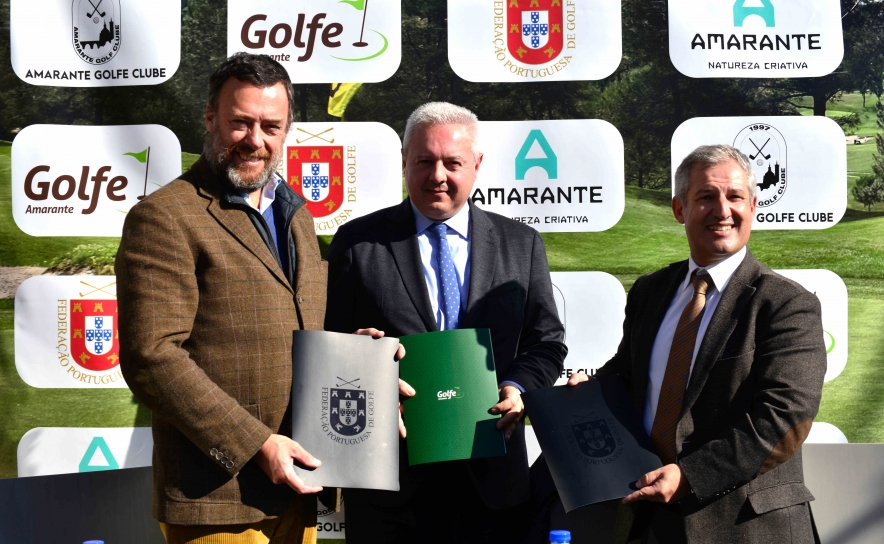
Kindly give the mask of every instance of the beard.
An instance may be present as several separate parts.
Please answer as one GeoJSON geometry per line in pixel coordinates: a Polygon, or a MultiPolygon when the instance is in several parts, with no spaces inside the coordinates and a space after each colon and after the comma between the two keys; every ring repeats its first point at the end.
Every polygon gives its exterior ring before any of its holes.
{"type": "Polygon", "coordinates": [[[281,149],[272,154],[265,149],[255,150],[238,143],[228,146],[224,146],[217,131],[206,134],[203,154],[216,174],[223,175],[233,188],[244,192],[251,193],[264,187],[271,178],[275,170],[275,166],[281,162],[281,149]],[[233,160],[234,154],[245,160],[264,160],[264,168],[257,172],[234,165],[233,160]]]}

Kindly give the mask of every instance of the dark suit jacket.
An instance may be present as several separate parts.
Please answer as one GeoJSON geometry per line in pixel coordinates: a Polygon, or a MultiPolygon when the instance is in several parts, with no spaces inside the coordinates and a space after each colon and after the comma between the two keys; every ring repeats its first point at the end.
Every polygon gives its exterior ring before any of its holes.
{"type": "MultiPolygon", "coordinates": [[[[470,210],[470,282],[467,306],[460,320],[460,328],[490,328],[498,380],[513,380],[528,390],[552,385],[561,372],[567,349],[562,342],[564,329],[557,315],[543,241],[535,230],[514,221],[472,206],[470,210]]],[[[338,231],[328,251],[329,271],[327,330],[350,333],[359,328],[375,327],[394,337],[438,330],[423,274],[412,208],[408,199],[399,204],[350,222],[338,231]]],[[[507,444],[506,457],[470,461],[472,478],[481,497],[491,507],[500,509],[524,502],[528,497],[528,467],[523,424],[520,423],[507,444]]],[[[403,440],[400,444],[400,493],[377,492],[379,499],[394,504],[404,502],[416,488],[422,471],[432,470],[432,466],[408,467],[406,448],[403,440]]]]}
{"type": "MultiPolygon", "coordinates": [[[[296,496],[287,485],[275,485],[251,459],[271,433],[291,435],[290,411],[292,330],[323,328],[326,288],[326,265],[320,258],[311,215],[301,205],[305,201],[281,183],[276,196],[286,200],[289,212],[295,207],[290,239],[297,255],[294,289],[250,218],[246,203],[231,203],[223,182],[214,176],[203,158],[188,172],[134,206],[127,216],[116,262],[120,321],[121,369],[134,395],[152,411],[154,450],[154,516],[165,523],[191,525],[250,523],[281,514],[296,496]]],[[[315,506],[314,497],[299,497],[308,512],[308,501],[315,506]]]]}
{"type": "MultiPolygon", "coordinates": [[[[808,502],[814,499],[804,485],[800,447],[808,433],[819,406],[826,363],[819,299],[795,283],[762,266],[749,251],[731,278],[712,317],[696,357],[677,429],[677,459],[694,492],[680,502],[689,542],[803,542],[812,541],[808,502]]],[[[677,288],[687,275],[687,260],[639,278],[628,295],[623,338],[616,355],[599,370],[598,375],[619,374],[626,382],[639,415],[644,413],[651,351],[660,325],[677,288]]]]}

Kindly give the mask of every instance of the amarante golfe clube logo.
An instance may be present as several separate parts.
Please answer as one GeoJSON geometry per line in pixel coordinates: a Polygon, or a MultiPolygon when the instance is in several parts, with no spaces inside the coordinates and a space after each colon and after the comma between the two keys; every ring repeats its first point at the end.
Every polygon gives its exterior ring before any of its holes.
{"type": "Polygon", "coordinates": [[[120,0],[73,0],[72,7],[72,38],[74,50],[82,60],[92,65],[99,65],[107,63],[119,52],[121,45],[121,11],[120,0]]]}

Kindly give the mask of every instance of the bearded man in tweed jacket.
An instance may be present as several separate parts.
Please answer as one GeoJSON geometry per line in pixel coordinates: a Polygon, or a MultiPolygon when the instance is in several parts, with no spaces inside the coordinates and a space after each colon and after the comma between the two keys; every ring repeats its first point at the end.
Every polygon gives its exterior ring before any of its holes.
{"type": "Polygon", "coordinates": [[[322,488],[306,485],[293,473],[293,460],[312,467],[320,463],[291,439],[290,407],[292,330],[323,328],[326,291],[326,263],[321,261],[311,215],[304,207],[305,200],[279,179],[275,171],[293,115],[291,83],[284,68],[267,56],[240,53],[225,61],[210,79],[210,95],[205,118],[208,133],[204,153],[187,173],[145,198],[128,213],[116,264],[118,287],[122,372],[134,394],[152,411],[154,490],[153,511],[169,543],[198,542],[315,542],[316,534],[316,493],[322,488]]]}

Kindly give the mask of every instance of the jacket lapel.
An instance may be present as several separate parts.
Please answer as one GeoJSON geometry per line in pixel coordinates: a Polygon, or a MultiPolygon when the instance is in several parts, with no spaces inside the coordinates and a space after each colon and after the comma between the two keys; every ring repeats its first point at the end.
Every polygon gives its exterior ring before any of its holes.
{"type": "Polygon", "coordinates": [[[394,209],[389,228],[390,249],[407,293],[428,331],[438,331],[438,326],[434,317],[428,292],[423,275],[423,271],[415,226],[414,215],[409,199],[406,199],[394,209]]]}
{"type": "Polygon", "coordinates": [[[744,306],[755,293],[756,288],[752,286],[760,273],[760,265],[748,249],[742,263],[735,271],[724,291],[706,330],[695,360],[682,408],[682,417],[688,412],[699,396],[714,364],[720,357],[730,336],[738,323],[744,306]]]}
{"type": "Polygon", "coordinates": [[[485,212],[470,204],[470,253],[469,257],[470,279],[467,306],[461,324],[462,328],[469,328],[478,314],[478,308],[493,284],[498,252],[498,237],[493,224],[485,212]]]}
{"type": "Polygon", "coordinates": [[[202,156],[192,168],[198,172],[199,191],[210,200],[208,211],[219,223],[225,229],[249,251],[257,257],[264,265],[289,291],[293,291],[280,266],[258,233],[247,213],[224,202],[224,192],[205,160],[202,156]]]}
{"type": "Polygon", "coordinates": [[[650,359],[657,334],[671,302],[686,276],[688,267],[687,260],[669,265],[666,276],[659,280],[656,292],[642,312],[637,318],[641,324],[642,331],[636,336],[640,339],[634,359],[636,366],[633,370],[633,398],[634,404],[640,414],[644,412],[648,383],[650,359]]]}

